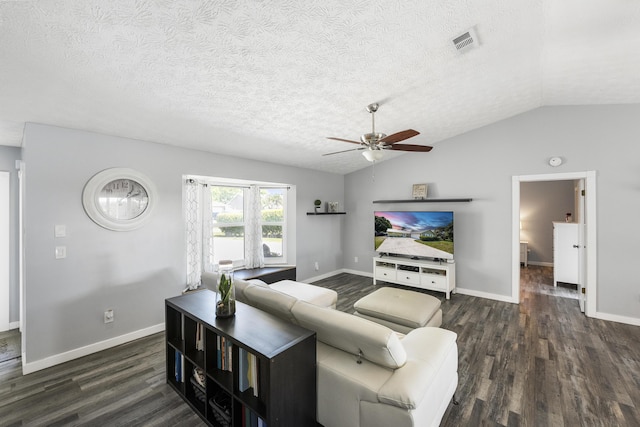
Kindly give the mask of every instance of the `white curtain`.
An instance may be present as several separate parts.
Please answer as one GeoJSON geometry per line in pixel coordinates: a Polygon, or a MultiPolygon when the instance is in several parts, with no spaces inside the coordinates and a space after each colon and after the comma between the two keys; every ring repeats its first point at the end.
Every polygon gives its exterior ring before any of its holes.
{"type": "Polygon", "coordinates": [[[213,271],[213,261],[212,228],[213,220],[211,210],[211,194],[207,185],[200,183],[193,179],[186,179],[184,188],[185,194],[185,208],[187,263],[187,284],[188,288],[193,289],[199,286],[201,279],[201,273],[204,271],[213,271]]]}
{"type": "Polygon", "coordinates": [[[245,264],[246,268],[260,268],[264,266],[264,253],[262,245],[262,234],[261,213],[262,209],[260,195],[260,188],[252,184],[248,190],[248,198],[245,222],[245,264]]]}

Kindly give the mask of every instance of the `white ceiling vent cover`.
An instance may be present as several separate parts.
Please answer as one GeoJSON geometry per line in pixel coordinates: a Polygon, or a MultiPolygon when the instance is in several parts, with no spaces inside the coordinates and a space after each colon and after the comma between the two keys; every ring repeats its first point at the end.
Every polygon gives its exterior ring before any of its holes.
{"type": "Polygon", "coordinates": [[[452,41],[457,51],[460,53],[476,48],[479,44],[477,36],[474,29],[472,28],[462,34],[454,38],[452,41]]]}

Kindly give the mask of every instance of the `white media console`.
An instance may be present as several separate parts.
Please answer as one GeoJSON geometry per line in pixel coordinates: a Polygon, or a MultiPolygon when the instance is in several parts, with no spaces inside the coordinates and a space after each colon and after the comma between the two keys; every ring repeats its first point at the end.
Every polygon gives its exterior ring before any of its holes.
{"type": "Polygon", "coordinates": [[[446,299],[450,299],[450,294],[455,292],[455,262],[442,262],[423,260],[418,260],[400,257],[379,256],[373,258],[373,284],[376,285],[377,280],[430,290],[446,292],[446,299]]]}

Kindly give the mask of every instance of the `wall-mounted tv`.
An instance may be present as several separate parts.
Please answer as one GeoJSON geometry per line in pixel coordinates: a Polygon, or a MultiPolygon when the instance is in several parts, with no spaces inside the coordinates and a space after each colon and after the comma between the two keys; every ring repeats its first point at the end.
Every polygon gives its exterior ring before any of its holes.
{"type": "Polygon", "coordinates": [[[453,212],[449,211],[374,211],[374,234],[375,250],[380,253],[420,258],[453,259],[454,249],[454,235],[453,212]]]}

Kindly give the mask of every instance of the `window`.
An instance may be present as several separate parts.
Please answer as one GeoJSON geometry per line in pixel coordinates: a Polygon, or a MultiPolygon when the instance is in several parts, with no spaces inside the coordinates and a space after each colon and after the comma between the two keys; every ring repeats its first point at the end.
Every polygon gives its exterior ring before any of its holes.
{"type": "Polygon", "coordinates": [[[236,261],[244,259],[244,231],[245,227],[244,218],[244,189],[237,187],[217,186],[213,185],[208,188],[210,188],[212,199],[211,205],[213,221],[213,248],[214,264],[216,264],[222,259],[230,259],[236,261]]]}
{"type": "MultiPolygon", "coordinates": [[[[220,259],[232,259],[236,266],[243,264],[248,237],[245,231],[248,226],[249,216],[248,188],[228,185],[210,185],[211,197],[211,206],[213,222],[213,261],[216,265],[220,259]]],[[[260,187],[260,211],[262,247],[265,264],[277,264],[286,262],[286,205],[287,187],[268,187],[260,187]]]]}
{"type": "Polygon", "coordinates": [[[265,265],[284,262],[284,244],[285,226],[286,188],[260,188],[261,204],[262,236],[265,265]]]}

